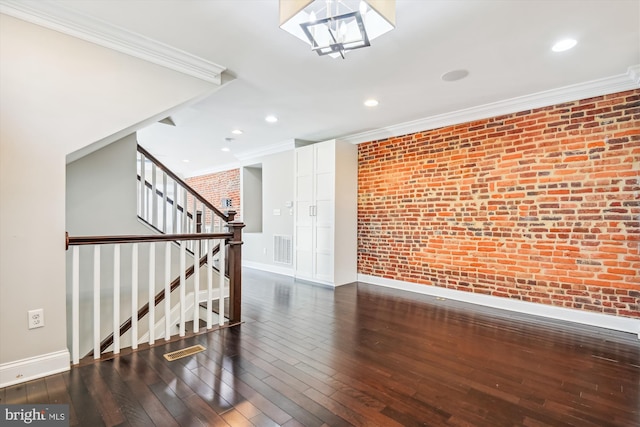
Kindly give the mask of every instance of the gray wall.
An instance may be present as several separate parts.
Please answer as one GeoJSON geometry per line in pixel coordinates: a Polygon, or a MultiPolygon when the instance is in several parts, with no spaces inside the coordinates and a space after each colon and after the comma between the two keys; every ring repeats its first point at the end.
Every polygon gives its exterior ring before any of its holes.
{"type": "Polygon", "coordinates": [[[273,262],[273,236],[277,234],[282,235],[293,236],[293,225],[294,217],[290,213],[290,208],[286,206],[286,202],[292,202],[294,197],[294,183],[293,179],[294,173],[294,150],[283,152],[266,156],[258,160],[262,165],[262,172],[263,228],[262,233],[243,233],[243,261],[245,265],[278,272],[285,274],[293,274],[292,266],[273,262]],[[281,215],[274,215],[274,210],[279,210],[281,215]]]}
{"type": "Polygon", "coordinates": [[[259,164],[257,167],[253,166],[249,166],[241,168],[242,174],[241,186],[242,198],[242,220],[245,224],[244,233],[261,233],[263,228],[263,217],[262,213],[263,207],[263,195],[262,168],[259,164]]]}

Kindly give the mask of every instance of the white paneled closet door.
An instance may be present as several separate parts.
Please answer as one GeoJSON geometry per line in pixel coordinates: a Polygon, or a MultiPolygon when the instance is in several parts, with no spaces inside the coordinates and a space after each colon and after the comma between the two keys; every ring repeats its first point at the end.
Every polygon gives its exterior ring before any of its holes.
{"type": "Polygon", "coordinates": [[[357,146],[333,140],[297,148],[295,156],[295,250],[295,277],[335,286],[356,280],[357,238],[357,146]],[[337,182],[339,165],[341,182],[337,182]],[[340,234],[335,228],[340,223],[340,234]],[[336,200],[341,200],[340,206],[336,206],[336,200]],[[339,260],[336,250],[339,245],[339,260]]]}
{"type": "Polygon", "coordinates": [[[297,275],[302,278],[313,279],[313,249],[314,245],[313,240],[314,231],[313,212],[314,207],[313,203],[314,183],[313,177],[314,167],[314,151],[313,146],[307,146],[296,150],[295,155],[295,189],[296,193],[295,198],[295,268],[297,275]]]}
{"type": "Polygon", "coordinates": [[[314,207],[313,211],[314,231],[314,278],[322,281],[333,282],[333,265],[334,245],[333,232],[335,219],[334,214],[334,208],[335,148],[334,143],[323,143],[313,145],[315,150],[314,187],[314,207]]]}

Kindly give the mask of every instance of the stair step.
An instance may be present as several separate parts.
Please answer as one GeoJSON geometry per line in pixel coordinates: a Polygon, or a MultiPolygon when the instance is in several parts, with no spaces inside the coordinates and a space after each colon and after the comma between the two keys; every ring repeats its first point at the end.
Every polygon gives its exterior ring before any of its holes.
{"type": "MultiPolygon", "coordinates": [[[[193,328],[193,321],[189,321],[185,322],[185,330],[192,330],[193,328]]],[[[202,327],[206,328],[207,324],[206,320],[200,319],[199,320],[199,324],[202,329],[202,327]]],[[[179,324],[175,326],[179,327],[179,324]]]]}

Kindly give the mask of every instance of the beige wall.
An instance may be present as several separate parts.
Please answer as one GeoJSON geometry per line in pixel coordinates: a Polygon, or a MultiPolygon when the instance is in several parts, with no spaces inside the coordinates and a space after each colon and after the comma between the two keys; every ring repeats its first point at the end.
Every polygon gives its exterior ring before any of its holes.
{"type": "Polygon", "coordinates": [[[65,157],[70,153],[101,140],[114,140],[151,121],[157,120],[179,105],[215,89],[214,85],[111,50],[0,14],[0,343],[0,370],[9,363],[66,349],[65,262],[64,234],[65,230],[65,157]],[[27,330],[27,311],[35,308],[44,308],[45,328],[27,330]]]}

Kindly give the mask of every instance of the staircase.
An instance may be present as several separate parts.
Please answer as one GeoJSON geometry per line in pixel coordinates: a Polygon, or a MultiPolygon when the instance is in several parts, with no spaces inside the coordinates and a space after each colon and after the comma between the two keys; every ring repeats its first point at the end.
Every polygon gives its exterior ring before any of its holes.
{"type": "Polygon", "coordinates": [[[151,233],[143,235],[83,236],[66,236],[67,248],[71,250],[71,342],[72,364],[78,364],[82,353],[97,360],[107,353],[119,354],[123,348],[130,347],[134,350],[141,344],[153,345],[157,339],[167,341],[176,336],[185,337],[188,324],[192,333],[200,333],[202,318],[204,330],[234,325],[241,321],[241,265],[242,223],[234,220],[234,211],[223,213],[200,195],[143,148],[138,145],[137,156],[137,216],[148,228],[151,233]],[[109,273],[108,284],[104,284],[107,269],[109,273]],[[91,272],[93,281],[79,279],[88,277],[91,272]],[[229,302],[225,311],[225,298],[229,302]]]}

